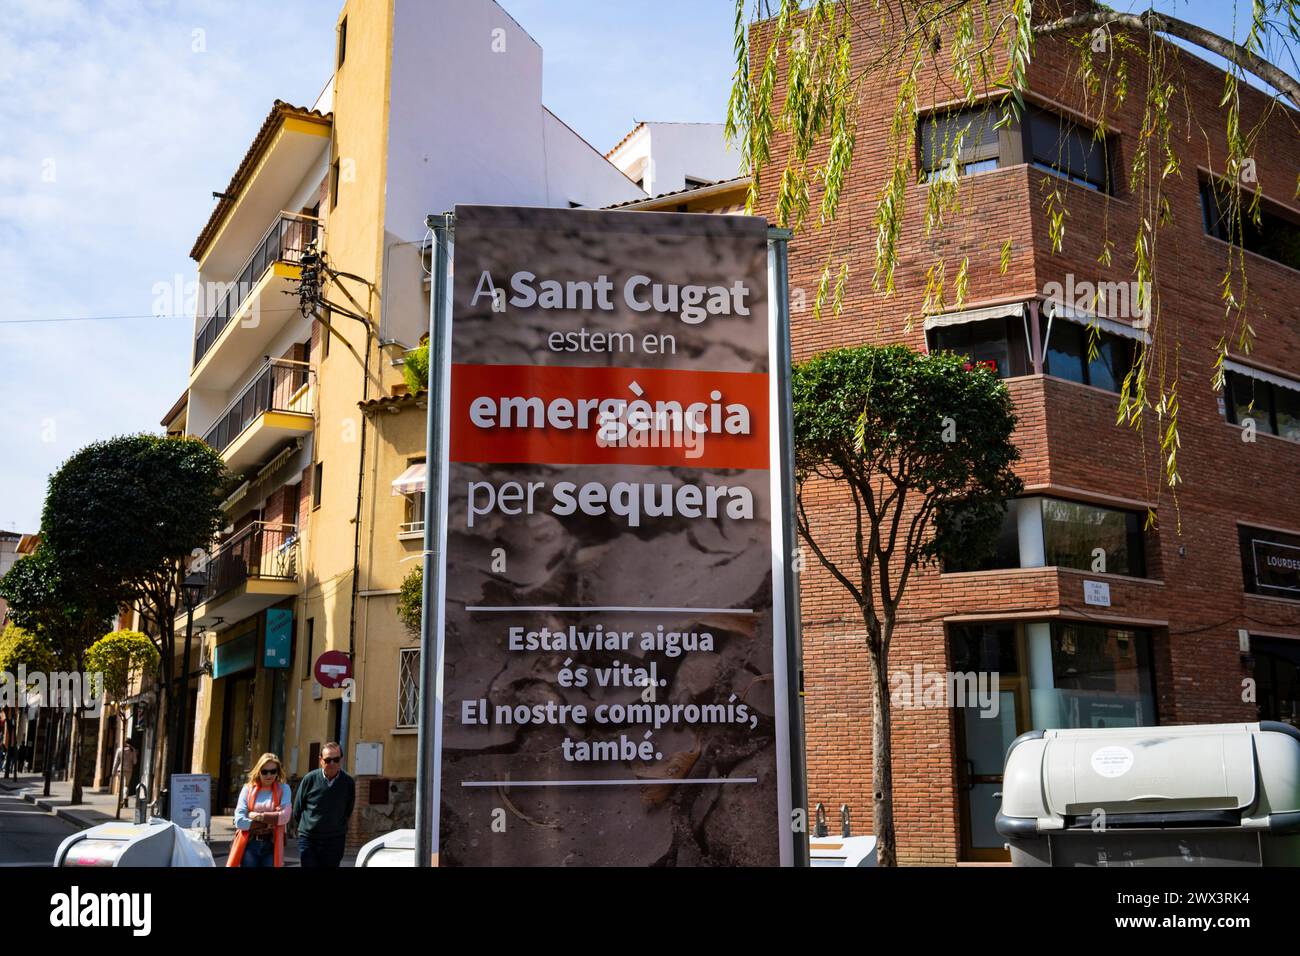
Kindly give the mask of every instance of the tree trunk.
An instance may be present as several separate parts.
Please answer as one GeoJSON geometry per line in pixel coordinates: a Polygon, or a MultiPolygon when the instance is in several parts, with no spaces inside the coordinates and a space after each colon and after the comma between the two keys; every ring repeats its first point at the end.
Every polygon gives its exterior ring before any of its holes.
{"type": "Polygon", "coordinates": [[[53,720],[53,712],[47,712],[45,724],[45,736],[43,746],[43,796],[50,797],[53,775],[53,752],[52,743],[54,735],[53,720]]]}
{"type": "Polygon", "coordinates": [[[118,766],[118,792],[115,811],[115,819],[120,819],[125,793],[125,725],[120,704],[115,703],[115,729],[116,749],[114,759],[118,766]]]}
{"type": "Polygon", "coordinates": [[[83,803],[83,789],[81,777],[81,741],[83,729],[83,712],[81,700],[76,700],[74,705],[70,743],[71,751],[69,761],[72,784],[70,802],[73,806],[83,803]]]}
{"type": "Polygon", "coordinates": [[[888,675],[888,642],[882,640],[880,650],[870,652],[873,683],[872,730],[872,779],[873,833],[877,841],[877,865],[881,867],[896,867],[896,837],[894,821],[892,773],[892,757],[890,746],[892,724],[888,675]]]}

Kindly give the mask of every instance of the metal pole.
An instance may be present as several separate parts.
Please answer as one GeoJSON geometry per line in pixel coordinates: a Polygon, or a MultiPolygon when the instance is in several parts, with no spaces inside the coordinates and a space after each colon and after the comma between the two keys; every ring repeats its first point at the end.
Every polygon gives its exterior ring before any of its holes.
{"type": "MultiPolygon", "coordinates": [[[[795,809],[807,811],[802,694],[801,620],[799,606],[799,584],[794,565],[798,542],[793,505],[795,482],[792,395],[791,389],[792,365],[789,295],[788,241],[792,234],[790,230],[771,228],[769,232],[769,286],[775,293],[769,307],[775,310],[776,332],[776,354],[772,357],[776,367],[779,433],[782,437],[779,464],[781,485],[785,493],[785,512],[782,516],[783,577],[786,644],[786,673],[789,745],[790,793],[795,809]]],[[[810,865],[806,826],[804,833],[794,832],[794,866],[810,865]]]]}
{"type": "Polygon", "coordinates": [[[175,752],[172,763],[174,774],[184,773],[184,752],[186,732],[187,709],[191,655],[193,620],[193,606],[187,593],[186,597],[187,615],[186,631],[183,656],[183,666],[180,684],[178,706],[178,721],[175,752]]]}
{"type": "Polygon", "coordinates": [[[451,305],[451,272],[455,214],[446,213],[425,220],[433,234],[433,270],[429,324],[429,386],[427,394],[426,470],[419,704],[415,858],[416,867],[431,867],[438,848],[442,682],[441,673],[444,597],[444,550],[446,537],[446,429],[443,421],[449,398],[449,341],[451,305]]]}

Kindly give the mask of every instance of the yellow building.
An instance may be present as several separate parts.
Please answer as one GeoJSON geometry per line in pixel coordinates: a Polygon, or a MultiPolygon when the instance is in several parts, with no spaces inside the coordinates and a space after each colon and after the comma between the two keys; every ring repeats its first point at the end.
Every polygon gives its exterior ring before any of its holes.
{"type": "MultiPolygon", "coordinates": [[[[494,0],[348,0],[338,17],[332,77],[311,107],[275,102],[194,243],[200,289],[191,370],[185,393],[163,422],[168,433],[198,436],[220,451],[237,480],[223,507],[227,522],[212,550],[192,562],[207,578],[194,614],[189,767],[213,777],[214,813],[231,813],[246,768],[266,749],[278,754],[294,778],[314,768],[321,743],[339,739],[348,771],[359,777],[355,838],[410,822],[415,767],[418,642],[396,618],[396,591],[422,551],[417,492],[396,492],[392,483],[424,456],[424,396],[404,396],[401,361],[428,326],[426,216],[469,203],[599,207],[647,197],[639,186],[550,112],[541,102],[542,49],[494,0]],[[324,255],[323,297],[329,307],[298,307],[306,253],[324,255]],[[312,666],[327,649],[351,659],[352,681],[333,690],[316,681],[312,666]]],[[[182,610],[175,622],[182,646],[188,615],[182,610]]]]}

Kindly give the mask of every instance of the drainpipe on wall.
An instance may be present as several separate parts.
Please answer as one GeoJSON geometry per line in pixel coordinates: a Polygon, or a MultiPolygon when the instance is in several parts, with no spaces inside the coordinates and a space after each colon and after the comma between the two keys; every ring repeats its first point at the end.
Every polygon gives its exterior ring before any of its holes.
{"type": "MultiPolygon", "coordinates": [[[[359,413],[360,423],[359,456],[357,492],[354,516],[354,554],[350,608],[348,656],[350,660],[355,661],[355,644],[357,621],[357,606],[359,599],[359,574],[361,539],[361,526],[364,484],[366,469],[366,414],[359,413]]],[[[347,759],[350,715],[350,697],[346,692],[341,707],[339,740],[344,766],[350,766],[347,759]]],[[[370,323],[366,322],[365,359],[363,366],[363,387],[361,402],[367,401],[369,392],[369,367],[372,332],[370,323]]],[[[353,667],[353,681],[357,677],[353,667]]]]}

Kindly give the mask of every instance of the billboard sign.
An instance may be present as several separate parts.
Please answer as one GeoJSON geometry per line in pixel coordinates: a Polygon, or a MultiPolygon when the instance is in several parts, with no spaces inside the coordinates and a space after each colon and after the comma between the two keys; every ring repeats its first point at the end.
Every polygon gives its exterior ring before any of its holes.
{"type": "Polygon", "coordinates": [[[446,541],[443,580],[438,845],[441,865],[773,865],[792,859],[783,532],[785,510],[779,464],[766,222],[752,217],[468,206],[457,207],[448,335],[450,375],[445,404],[446,541]]]}

